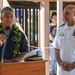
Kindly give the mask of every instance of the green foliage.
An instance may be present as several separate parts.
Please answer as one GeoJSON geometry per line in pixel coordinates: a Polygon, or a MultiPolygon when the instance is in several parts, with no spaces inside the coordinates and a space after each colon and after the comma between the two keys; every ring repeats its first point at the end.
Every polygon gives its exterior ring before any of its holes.
{"type": "MultiPolygon", "coordinates": [[[[21,37],[22,33],[20,32],[18,26],[17,28],[16,24],[13,24],[14,29],[12,38],[14,39],[12,41],[15,43],[13,53],[13,57],[14,57],[18,54],[20,47],[21,37]]],[[[0,33],[2,33],[3,32],[2,23],[0,23],[0,33]]]]}

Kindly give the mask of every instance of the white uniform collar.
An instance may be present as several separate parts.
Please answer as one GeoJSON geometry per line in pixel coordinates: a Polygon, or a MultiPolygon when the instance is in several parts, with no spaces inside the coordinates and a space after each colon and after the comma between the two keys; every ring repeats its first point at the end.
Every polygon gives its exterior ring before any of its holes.
{"type": "MultiPolygon", "coordinates": [[[[68,27],[67,22],[64,28],[65,29],[69,28],[68,27]]],[[[73,27],[75,30],[75,25],[73,27]]]]}

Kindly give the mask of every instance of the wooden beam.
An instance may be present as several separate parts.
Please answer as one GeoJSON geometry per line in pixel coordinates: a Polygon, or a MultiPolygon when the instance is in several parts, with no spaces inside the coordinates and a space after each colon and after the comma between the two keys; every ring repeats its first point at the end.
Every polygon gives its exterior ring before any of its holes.
{"type": "Polygon", "coordinates": [[[27,1],[8,1],[11,7],[15,8],[34,8],[39,9],[40,3],[38,1],[38,3],[30,1],[29,2],[27,1]],[[29,7],[29,6],[30,6],[31,7],[29,7]]]}
{"type": "MultiPolygon", "coordinates": [[[[10,1],[36,1],[34,0],[7,0],[10,1]]],[[[37,0],[35,0],[40,2],[41,1],[52,1],[53,2],[58,0],[37,0]]],[[[75,3],[75,0],[61,0],[64,1],[74,1],[75,3]]]]}

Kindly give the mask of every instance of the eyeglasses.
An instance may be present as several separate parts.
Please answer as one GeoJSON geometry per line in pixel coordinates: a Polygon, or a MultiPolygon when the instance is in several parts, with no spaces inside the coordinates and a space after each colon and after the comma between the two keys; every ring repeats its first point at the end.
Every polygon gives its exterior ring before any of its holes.
{"type": "Polygon", "coordinates": [[[56,20],[58,18],[51,18],[56,20]]]}

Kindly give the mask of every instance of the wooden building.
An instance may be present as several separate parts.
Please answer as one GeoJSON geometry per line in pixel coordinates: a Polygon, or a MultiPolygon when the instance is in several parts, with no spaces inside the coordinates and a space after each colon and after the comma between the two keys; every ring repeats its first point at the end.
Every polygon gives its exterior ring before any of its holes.
{"type": "Polygon", "coordinates": [[[48,62],[46,62],[46,75],[49,75],[49,39],[48,37],[49,33],[49,22],[50,14],[50,10],[57,10],[57,25],[60,25],[62,22],[63,21],[62,18],[63,15],[62,14],[63,9],[67,4],[75,4],[74,1],[75,3],[75,0],[0,0],[0,9],[4,8],[2,7],[10,6],[14,8],[16,10],[14,11],[19,11],[20,14],[22,10],[23,11],[23,15],[18,15],[17,17],[17,14],[15,13],[17,18],[18,18],[19,22],[24,26],[22,26],[25,32],[25,33],[30,41],[29,42],[30,46],[32,44],[33,47],[34,45],[34,49],[36,46],[42,49],[43,51],[44,49],[44,59],[47,60],[48,60],[48,62]],[[31,35],[33,35],[33,45],[32,43],[31,35]],[[36,38],[35,33],[38,33],[36,34],[37,36],[36,38]],[[30,32],[32,31],[33,33],[31,34],[30,32]],[[21,20],[20,18],[22,18],[22,22],[21,20]],[[33,30],[30,29],[32,28],[33,30]],[[33,18],[32,16],[33,14],[33,18]],[[62,17],[59,17],[60,16],[62,17]]]}

